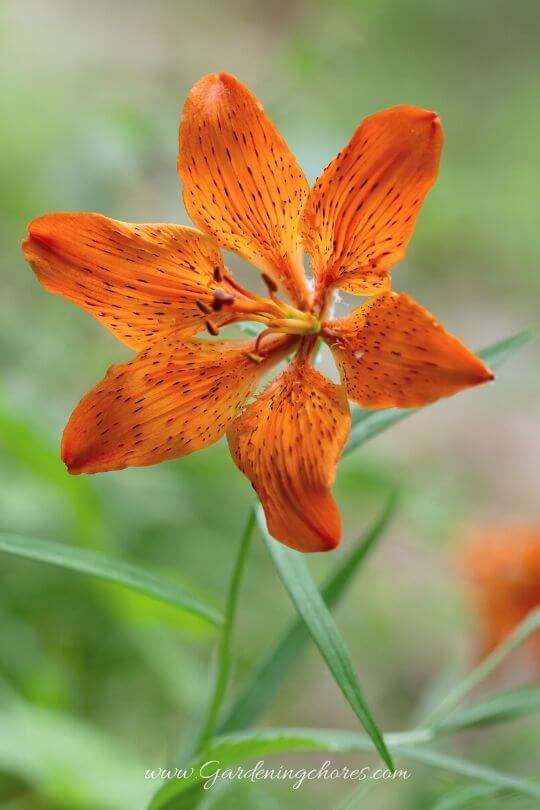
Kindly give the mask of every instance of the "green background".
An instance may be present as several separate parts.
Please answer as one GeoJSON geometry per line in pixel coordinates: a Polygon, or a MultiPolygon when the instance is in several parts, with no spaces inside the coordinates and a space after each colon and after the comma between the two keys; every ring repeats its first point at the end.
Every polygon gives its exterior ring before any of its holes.
{"type": "MultiPolygon", "coordinates": [[[[27,221],[57,209],[97,211],[125,221],[187,222],[175,169],[178,118],[189,87],[204,73],[226,69],[256,91],[312,181],[343,145],[364,116],[391,104],[415,104],[439,111],[447,138],[439,181],[427,200],[406,258],[394,272],[394,288],[411,293],[469,346],[481,347],[534,323],[538,310],[538,216],[540,108],[538,102],[540,5],[534,0],[307,2],[115,2],[72,0],[4,0],[0,5],[0,274],[0,523],[4,529],[104,551],[197,587],[219,606],[252,495],[250,486],[232,464],[224,442],[203,453],[156,467],[86,478],[69,478],[58,456],[59,437],[73,407],[111,364],[130,354],[88,315],[42,290],[19,253],[27,221]]],[[[213,633],[179,612],[123,590],[3,555],[0,559],[0,807],[4,810],[141,810],[154,785],[144,781],[144,769],[162,765],[191,738],[207,692],[213,633]]],[[[343,514],[345,550],[375,516],[394,482],[404,484],[403,505],[388,534],[336,614],[370,701],[385,730],[411,725],[430,695],[459,677],[474,661],[475,621],[459,571],[459,548],[468,527],[488,520],[538,519],[538,348],[533,345],[503,368],[495,384],[443,401],[356,451],[340,466],[335,493],[343,514]]],[[[293,611],[261,542],[254,543],[241,596],[235,678],[238,683],[293,611]]],[[[313,648],[288,679],[265,723],[357,728],[357,723],[313,648]]],[[[515,773],[531,774],[540,751],[537,727],[528,719],[452,741],[454,752],[515,773]]],[[[333,807],[350,788],[347,784],[312,784],[295,793],[278,783],[236,786],[208,800],[221,808],[333,807]]],[[[428,808],[457,781],[416,765],[410,781],[377,785],[361,806],[401,810],[428,808]]],[[[528,675],[516,661],[491,686],[518,684],[528,675]]],[[[295,754],[275,760],[300,767],[329,757],[295,754]]],[[[315,574],[325,574],[341,551],[310,561],[315,574]]],[[[331,757],[351,766],[376,762],[363,755],[331,757]]],[[[522,800],[502,799],[500,807],[526,807],[522,800]]],[[[474,807],[498,807],[493,798],[474,807]]]]}

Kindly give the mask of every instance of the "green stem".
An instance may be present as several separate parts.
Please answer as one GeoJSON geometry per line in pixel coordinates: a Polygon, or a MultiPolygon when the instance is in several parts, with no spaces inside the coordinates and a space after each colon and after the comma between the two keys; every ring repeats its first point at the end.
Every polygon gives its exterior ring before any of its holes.
{"type": "Polygon", "coordinates": [[[537,608],[525,618],[523,622],[517,627],[511,635],[490,654],[459,684],[444,698],[440,704],[433,709],[423,721],[422,728],[435,725],[459,704],[464,697],[493,671],[511,652],[523,643],[526,639],[540,628],[540,608],[537,608]]]}
{"type": "Polygon", "coordinates": [[[255,523],[255,510],[252,506],[243,532],[230,583],[225,610],[224,622],[217,652],[216,674],[210,702],[195,745],[195,752],[199,752],[213,733],[216,725],[218,716],[225,694],[230,674],[232,662],[231,645],[233,628],[237,605],[240,584],[255,523]]]}

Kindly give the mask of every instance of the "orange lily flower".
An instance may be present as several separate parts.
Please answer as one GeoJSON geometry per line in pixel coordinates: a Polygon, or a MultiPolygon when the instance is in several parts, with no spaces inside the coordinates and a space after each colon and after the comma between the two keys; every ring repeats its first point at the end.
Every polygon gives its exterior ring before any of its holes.
{"type": "Polygon", "coordinates": [[[199,230],[173,225],[132,225],[89,213],[54,213],[31,222],[23,253],[44,286],[83,307],[139,354],[131,362],[115,366],[76,408],[63,434],[62,456],[71,473],[93,473],[155,463],[206,447],[226,433],[234,462],[249,477],[263,504],[270,533],[283,543],[303,551],[327,551],[340,543],[340,516],[330,491],[337,463],[351,427],[348,399],[369,408],[422,406],[493,378],[484,364],[407,295],[390,291],[390,267],[403,257],[424,197],[436,178],[443,137],[437,114],[409,106],[394,107],[367,118],[311,190],[295,159],[254,95],[232,75],[206,75],[191,90],[181,118],[178,167],[187,211],[199,230]],[[268,288],[268,296],[255,295],[242,287],[223,264],[218,247],[233,251],[259,268],[268,288]],[[225,325],[251,320],[265,325],[259,337],[244,341],[213,341],[195,336],[205,328],[213,336],[225,325]],[[313,368],[311,360],[319,337],[330,345],[342,376],[337,386],[313,368]],[[346,317],[335,320],[330,313],[335,289],[372,298],[346,317]],[[293,361],[253,402],[249,401],[272,366],[295,351],[293,361]],[[303,270],[302,247],[311,257],[313,290],[303,270]]]}
{"type": "MultiPolygon", "coordinates": [[[[470,586],[471,596],[477,613],[479,625],[479,654],[482,658],[504,641],[532,610],[540,606],[540,526],[536,524],[509,523],[484,526],[471,533],[461,552],[461,568],[470,586]]],[[[530,638],[526,648],[540,677],[540,631],[530,638]]]]}

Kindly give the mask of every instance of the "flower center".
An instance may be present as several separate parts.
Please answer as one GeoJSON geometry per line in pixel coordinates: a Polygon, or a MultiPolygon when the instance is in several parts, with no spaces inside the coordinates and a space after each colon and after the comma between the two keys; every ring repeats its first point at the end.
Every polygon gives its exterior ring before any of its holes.
{"type": "Polygon", "coordinates": [[[268,289],[269,297],[260,296],[244,289],[226,270],[225,274],[217,267],[213,275],[220,286],[215,290],[211,310],[200,303],[198,304],[202,311],[209,316],[206,322],[207,331],[214,335],[218,334],[219,329],[211,318],[213,313],[220,314],[219,320],[220,326],[245,321],[255,321],[263,324],[267,327],[259,334],[256,345],[258,351],[263,338],[268,334],[275,333],[303,336],[319,334],[322,325],[317,317],[310,312],[296,308],[289,303],[280,299],[277,294],[277,285],[269,276],[263,273],[262,276],[268,289]]]}

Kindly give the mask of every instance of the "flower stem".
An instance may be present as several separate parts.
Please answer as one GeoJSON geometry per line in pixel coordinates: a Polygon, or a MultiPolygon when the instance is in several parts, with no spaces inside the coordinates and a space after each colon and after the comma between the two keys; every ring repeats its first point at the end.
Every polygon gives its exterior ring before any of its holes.
{"type": "Polygon", "coordinates": [[[241,539],[230,582],[224,614],[224,622],[217,651],[215,679],[209,704],[200,729],[194,749],[195,753],[201,752],[206,742],[213,734],[227,687],[232,663],[231,642],[241,580],[255,523],[255,510],[252,506],[241,539]]]}

